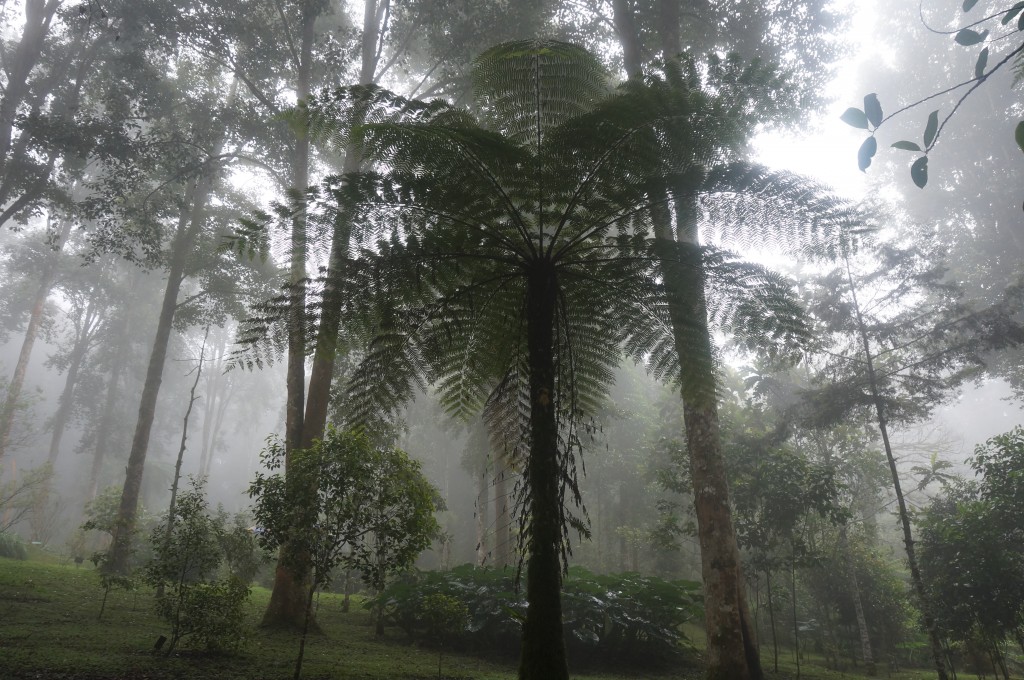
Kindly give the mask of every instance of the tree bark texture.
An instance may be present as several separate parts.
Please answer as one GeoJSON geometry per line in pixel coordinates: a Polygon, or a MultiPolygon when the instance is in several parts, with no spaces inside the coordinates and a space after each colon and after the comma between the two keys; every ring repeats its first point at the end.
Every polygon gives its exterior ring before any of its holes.
{"type": "Polygon", "coordinates": [[[756,637],[747,603],[738,545],[732,521],[724,458],[721,443],[713,357],[704,286],[705,276],[697,232],[695,197],[677,193],[673,198],[676,210],[677,238],[672,238],[671,223],[667,215],[656,215],[654,220],[664,277],[669,314],[682,371],[682,400],[702,566],[705,600],[705,621],[707,641],[707,679],[712,680],[761,680],[763,676],[756,637]]]}
{"type": "Polygon", "coordinates": [[[526,470],[530,491],[528,503],[529,524],[526,591],[528,607],[523,629],[519,674],[520,680],[568,680],[568,673],[565,644],[562,625],[560,544],[562,539],[560,486],[561,472],[559,464],[557,422],[555,406],[554,328],[557,282],[553,268],[543,262],[529,277],[527,285],[527,336],[531,408],[530,423],[530,449],[526,470]]]}

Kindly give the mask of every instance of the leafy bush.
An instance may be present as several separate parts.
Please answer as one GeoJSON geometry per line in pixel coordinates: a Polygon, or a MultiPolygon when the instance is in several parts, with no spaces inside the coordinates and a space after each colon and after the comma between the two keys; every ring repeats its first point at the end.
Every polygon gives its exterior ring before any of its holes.
{"type": "Polygon", "coordinates": [[[0,531],[0,557],[19,560],[27,560],[28,556],[26,548],[23,542],[15,534],[0,531]]]}
{"type": "MultiPolygon", "coordinates": [[[[688,649],[689,644],[681,625],[702,615],[700,583],[686,581],[669,581],[633,573],[600,576],[574,566],[563,583],[564,628],[568,647],[576,659],[588,659],[604,663],[657,664],[677,657],[688,649]]],[[[387,622],[402,629],[412,640],[431,645],[437,638],[435,616],[430,613],[431,604],[454,599],[461,602],[468,611],[468,622],[462,630],[446,632],[447,644],[465,649],[514,653],[518,650],[526,604],[522,594],[516,593],[511,572],[465,565],[446,572],[420,572],[408,574],[390,585],[376,597],[366,602],[365,607],[382,607],[387,622]]]]}
{"type": "Polygon", "coordinates": [[[194,583],[176,593],[169,590],[157,598],[156,608],[158,615],[172,622],[177,615],[179,621],[174,632],[178,639],[189,635],[195,644],[204,646],[208,651],[219,652],[238,649],[244,634],[245,603],[250,594],[249,586],[241,579],[230,577],[222,581],[194,583]]]}
{"type": "Polygon", "coordinates": [[[208,514],[208,506],[201,482],[192,479],[192,487],[178,496],[172,515],[154,529],[150,542],[154,555],[145,566],[144,575],[146,582],[157,589],[156,608],[158,615],[171,624],[170,643],[166,653],[170,654],[181,639],[187,636],[202,644],[211,652],[237,647],[242,637],[243,606],[250,592],[247,582],[233,576],[223,580],[214,580],[223,559],[221,546],[224,530],[223,523],[208,514]]]}

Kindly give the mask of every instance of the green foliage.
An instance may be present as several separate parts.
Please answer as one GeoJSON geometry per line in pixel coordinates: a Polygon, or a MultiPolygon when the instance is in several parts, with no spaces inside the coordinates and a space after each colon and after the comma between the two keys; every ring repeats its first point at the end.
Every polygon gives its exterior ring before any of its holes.
{"type": "Polygon", "coordinates": [[[224,559],[224,565],[230,576],[244,583],[251,583],[260,569],[270,560],[270,554],[261,548],[252,528],[253,518],[245,513],[237,513],[231,517],[220,507],[214,519],[218,527],[217,535],[218,543],[224,559]]]}
{"type": "MultiPolygon", "coordinates": [[[[577,658],[609,663],[653,666],[677,658],[689,649],[689,643],[681,629],[684,623],[698,621],[702,615],[700,583],[686,581],[667,581],[634,573],[596,575],[579,567],[571,567],[563,583],[564,627],[569,648],[577,658]]],[[[419,572],[402,577],[363,605],[367,607],[383,607],[386,621],[402,629],[411,639],[430,644],[437,639],[431,604],[454,600],[466,608],[469,620],[464,629],[450,637],[452,643],[464,649],[512,652],[518,647],[525,604],[514,588],[513,575],[509,572],[463,564],[448,572],[419,572]]]]}
{"type": "Polygon", "coordinates": [[[216,576],[223,557],[220,544],[223,527],[216,517],[209,514],[202,483],[192,479],[191,487],[177,497],[173,514],[155,528],[150,539],[154,555],[144,567],[144,578],[147,584],[157,589],[156,610],[159,616],[172,625],[167,654],[171,653],[182,638],[189,636],[210,651],[220,651],[237,647],[241,641],[244,606],[249,594],[247,583],[233,576],[218,582],[216,576]]]}
{"type": "Polygon", "coordinates": [[[10,532],[0,531],[0,557],[11,559],[22,560],[28,559],[28,555],[27,550],[24,544],[18,536],[10,532]]]}
{"type": "Polygon", "coordinates": [[[953,481],[944,485],[943,493],[919,517],[922,570],[939,623],[953,639],[967,643],[975,634],[992,644],[1015,634],[1024,619],[1024,551],[1021,546],[1019,519],[1024,508],[1024,493],[1021,482],[1024,477],[1024,428],[1018,427],[978,446],[969,462],[980,479],[976,482],[953,481]]]}
{"type": "Polygon", "coordinates": [[[172,641],[188,636],[195,645],[199,645],[211,652],[236,651],[244,640],[246,604],[250,594],[249,586],[242,580],[232,576],[222,580],[192,583],[176,591],[172,590],[156,598],[156,613],[163,619],[174,624],[172,641]]]}
{"type": "Polygon", "coordinates": [[[254,502],[258,541],[266,550],[285,546],[284,559],[294,564],[307,560],[312,569],[313,588],[328,586],[333,570],[341,564],[359,570],[370,585],[381,589],[388,575],[408,567],[436,535],[438,528],[434,515],[439,497],[420,472],[420,465],[399,449],[374,446],[366,435],[329,428],[323,439],[316,441],[311,449],[290,451],[287,475],[281,474],[286,454],[279,440],[271,439],[261,458],[270,475],[259,472],[248,490],[254,502]]]}

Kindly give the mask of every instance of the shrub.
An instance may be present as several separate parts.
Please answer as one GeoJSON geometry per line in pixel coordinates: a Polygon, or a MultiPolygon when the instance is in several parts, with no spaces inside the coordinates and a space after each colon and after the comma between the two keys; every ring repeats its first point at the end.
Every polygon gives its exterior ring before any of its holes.
{"type": "Polygon", "coordinates": [[[0,532],[0,557],[19,560],[27,560],[28,556],[26,547],[19,537],[12,533],[4,532],[0,532]]]}
{"type": "Polygon", "coordinates": [[[201,482],[192,479],[192,487],[177,498],[173,514],[161,525],[154,529],[150,543],[154,554],[144,569],[146,582],[157,589],[156,608],[158,615],[171,624],[170,641],[166,654],[170,654],[181,639],[187,636],[204,645],[211,652],[239,646],[242,634],[242,609],[250,591],[247,582],[231,576],[224,580],[214,580],[222,561],[221,544],[223,525],[210,515],[201,482]]]}
{"type": "Polygon", "coordinates": [[[174,632],[178,639],[189,636],[195,644],[204,646],[210,652],[220,652],[237,649],[244,636],[245,603],[250,594],[249,586],[241,579],[230,577],[222,581],[194,583],[178,592],[169,590],[157,598],[156,608],[159,616],[171,622],[177,614],[178,622],[174,632]]]}
{"type": "MultiPolygon", "coordinates": [[[[677,658],[691,647],[681,628],[684,623],[702,616],[700,583],[688,581],[669,581],[633,573],[600,576],[574,566],[563,583],[564,629],[568,646],[575,658],[616,664],[655,665],[677,658]]],[[[468,613],[467,625],[458,631],[446,631],[445,644],[478,651],[498,651],[514,653],[518,648],[526,605],[521,593],[515,593],[512,572],[464,565],[447,572],[420,572],[408,574],[393,583],[363,606],[382,607],[387,622],[402,629],[411,639],[426,645],[434,644],[438,635],[432,605],[454,599],[464,605],[468,613]]]]}

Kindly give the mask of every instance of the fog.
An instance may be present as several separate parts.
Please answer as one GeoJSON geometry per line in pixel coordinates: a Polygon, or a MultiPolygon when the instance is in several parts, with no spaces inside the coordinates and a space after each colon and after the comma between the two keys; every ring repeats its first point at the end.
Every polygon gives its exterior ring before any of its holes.
{"type": "MultiPolygon", "coordinates": [[[[956,589],[942,566],[967,549],[939,530],[969,508],[986,509],[982,526],[1009,526],[998,480],[1024,468],[1024,450],[991,440],[1022,425],[1024,236],[1020,33],[1013,3],[823,2],[426,2],[42,2],[0,4],[0,210],[0,530],[56,562],[84,562],[102,552],[125,570],[142,568],[129,554],[166,518],[174,495],[197,479],[211,508],[222,508],[261,536],[249,488],[258,475],[285,474],[260,458],[278,442],[291,457],[343,432],[358,432],[379,451],[405,450],[433,487],[437,528],[414,558],[415,569],[446,572],[466,562],[524,576],[545,545],[554,551],[543,567],[701,582],[711,605],[715,569],[733,569],[742,627],[760,631],[762,664],[782,645],[800,649],[801,625],[829,668],[877,657],[908,664],[912,645],[940,650],[984,640],[994,668],[1023,618],[956,628],[970,608],[942,610],[956,589]],[[104,499],[117,509],[115,528],[85,531],[104,499]],[[542,77],[544,59],[575,59],[564,72],[542,77]],[[867,606],[836,574],[860,574],[867,606]],[[534,70],[501,69],[530,53],[534,70]]],[[[254,582],[283,593],[277,559],[269,553],[254,582]]],[[[1018,580],[1024,552],[999,536],[1018,580]]]]}

